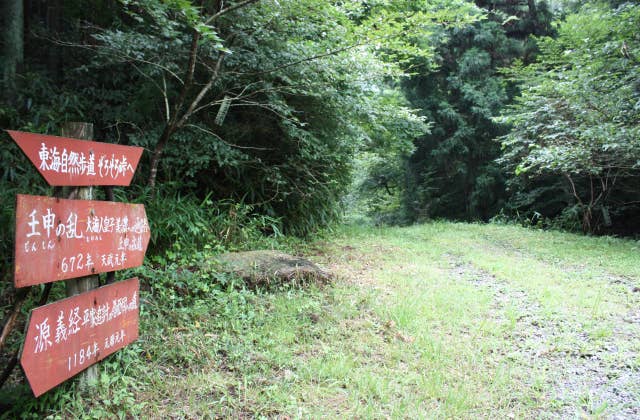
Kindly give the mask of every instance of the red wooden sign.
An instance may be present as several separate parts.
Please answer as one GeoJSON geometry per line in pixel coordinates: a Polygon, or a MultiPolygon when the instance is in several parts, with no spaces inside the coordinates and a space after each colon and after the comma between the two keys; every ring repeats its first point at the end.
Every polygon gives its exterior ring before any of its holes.
{"type": "Polygon", "coordinates": [[[143,150],[142,148],[53,136],[15,131],[7,131],[49,184],[53,186],[84,186],[99,185],[128,186],[132,179],[143,150]]]}
{"type": "Polygon", "coordinates": [[[96,289],[37,308],[32,311],[20,361],[36,398],[40,395],[97,362],[138,339],[139,313],[139,282],[137,277],[96,289]]]}
{"type": "Polygon", "coordinates": [[[101,201],[71,200],[40,196],[17,195],[15,258],[14,282],[16,287],[22,287],[134,267],[142,264],[150,236],[148,223],[143,205],[101,201]]]}

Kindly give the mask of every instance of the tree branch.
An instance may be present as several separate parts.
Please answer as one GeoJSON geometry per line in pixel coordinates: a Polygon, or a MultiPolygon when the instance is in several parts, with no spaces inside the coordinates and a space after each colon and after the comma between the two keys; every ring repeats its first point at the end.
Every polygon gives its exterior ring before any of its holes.
{"type": "Polygon", "coordinates": [[[572,190],[572,192],[578,203],[582,205],[583,203],[576,190],[575,184],[570,175],[566,173],[564,173],[565,178],[568,180],[571,186],[572,190]]]}
{"type": "Polygon", "coordinates": [[[334,50],[324,53],[308,57],[298,60],[279,66],[264,71],[247,73],[235,73],[238,74],[247,75],[249,76],[267,74],[276,71],[280,70],[300,64],[309,61],[313,61],[322,58],[335,55],[341,52],[347,51],[365,44],[361,43],[357,43],[351,45],[334,50]]]}
{"type": "Polygon", "coordinates": [[[194,111],[205,96],[213,86],[217,78],[224,59],[226,56],[225,52],[221,54],[216,64],[216,66],[209,80],[206,85],[202,88],[196,97],[191,103],[187,110],[176,124],[175,123],[174,129],[177,128],[182,127],[187,120],[193,115],[194,111]]]}
{"type": "Polygon", "coordinates": [[[198,49],[200,37],[200,34],[194,30],[192,36],[192,40],[189,53],[189,60],[184,84],[177,101],[176,102],[174,108],[174,116],[171,120],[170,124],[175,122],[176,119],[180,110],[184,104],[185,99],[193,81],[195,70],[198,49]]]}
{"type": "Polygon", "coordinates": [[[113,57],[118,57],[124,61],[138,62],[153,66],[165,71],[172,76],[182,84],[185,82],[174,72],[167,67],[151,61],[138,58],[121,53],[118,49],[102,45],[77,44],[52,38],[42,38],[56,45],[67,47],[85,49],[94,51],[105,50],[110,52],[113,57]]]}
{"type": "Polygon", "coordinates": [[[165,108],[166,120],[167,124],[169,122],[171,117],[170,112],[170,106],[168,97],[167,92],[167,88],[166,79],[164,75],[164,73],[162,78],[163,82],[163,87],[162,92],[165,108]]]}
{"type": "Polygon", "coordinates": [[[197,125],[193,124],[189,124],[185,127],[196,129],[206,133],[215,137],[220,141],[225,144],[231,147],[240,149],[244,149],[264,151],[268,151],[275,150],[272,148],[264,148],[248,146],[242,146],[225,141],[224,139],[212,131],[206,129],[197,125]]]}
{"type": "Polygon", "coordinates": [[[261,0],[246,0],[231,6],[230,6],[226,8],[219,11],[208,18],[205,22],[207,26],[219,17],[227,13],[231,12],[235,10],[249,5],[257,2],[261,0]]]}

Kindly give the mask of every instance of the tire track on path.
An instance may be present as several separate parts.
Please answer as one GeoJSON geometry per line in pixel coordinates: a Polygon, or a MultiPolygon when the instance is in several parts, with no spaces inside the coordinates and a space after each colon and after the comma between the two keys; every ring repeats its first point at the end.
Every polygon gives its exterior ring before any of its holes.
{"type": "Polygon", "coordinates": [[[525,367],[531,375],[521,378],[529,387],[536,387],[536,374],[543,375],[545,384],[542,390],[542,396],[538,402],[540,416],[565,418],[587,415],[604,415],[612,419],[640,418],[640,366],[637,353],[619,348],[618,341],[636,337],[640,334],[636,317],[610,315],[602,322],[614,324],[612,337],[595,342],[584,330],[577,317],[552,318],[545,316],[542,306],[524,291],[519,289],[453,254],[448,254],[450,276],[458,281],[465,281],[480,289],[488,290],[493,296],[490,318],[501,326],[514,322],[506,315],[516,309],[515,326],[508,334],[509,351],[496,356],[500,358],[508,358],[525,367]]]}

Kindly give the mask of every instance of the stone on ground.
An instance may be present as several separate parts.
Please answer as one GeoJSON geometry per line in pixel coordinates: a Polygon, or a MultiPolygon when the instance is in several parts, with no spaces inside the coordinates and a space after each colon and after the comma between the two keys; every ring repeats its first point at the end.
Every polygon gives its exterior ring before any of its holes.
{"type": "Polygon", "coordinates": [[[332,279],[332,275],[309,260],[278,251],[266,250],[226,253],[216,257],[222,270],[238,276],[253,286],[282,284],[287,285],[301,285],[309,283],[326,284],[332,279]]]}

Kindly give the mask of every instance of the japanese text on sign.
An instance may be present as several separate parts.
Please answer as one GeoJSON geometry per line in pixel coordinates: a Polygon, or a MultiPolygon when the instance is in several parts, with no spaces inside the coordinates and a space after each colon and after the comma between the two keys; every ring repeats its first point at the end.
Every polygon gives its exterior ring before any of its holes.
{"type": "Polygon", "coordinates": [[[129,185],[134,174],[142,153],[142,148],[61,137],[15,131],[7,131],[49,184],[57,186],[67,185],[72,186],[103,185],[129,185]]]}
{"type": "Polygon", "coordinates": [[[34,394],[38,396],[112,353],[136,340],[138,336],[139,294],[139,282],[137,277],[86,292],[33,310],[25,338],[25,343],[20,360],[34,394]]]}
{"type": "Polygon", "coordinates": [[[52,146],[42,141],[38,156],[40,161],[39,168],[41,172],[53,172],[61,174],[84,175],[98,175],[102,178],[110,178],[116,180],[122,176],[129,174],[133,175],[135,169],[124,154],[117,156],[112,153],[110,157],[103,154],[98,157],[96,166],[96,160],[93,153],[89,153],[87,157],[83,151],[68,150],[64,147],[61,152],[55,145],[52,146]]]}
{"type": "Polygon", "coordinates": [[[16,226],[16,262],[15,281],[17,287],[111,271],[138,266],[142,263],[150,235],[147,219],[142,205],[93,201],[67,200],[44,197],[18,195],[18,204],[16,226]]]}
{"type": "MultiPolygon", "coordinates": [[[[33,348],[33,354],[46,352],[51,348],[57,345],[65,342],[73,336],[79,333],[83,329],[91,329],[117,319],[118,317],[126,315],[129,311],[137,311],[138,307],[137,294],[136,290],[130,298],[125,296],[120,298],[114,299],[110,302],[105,302],[97,307],[89,306],[85,307],[78,305],[67,310],[60,309],[55,321],[47,317],[35,326],[37,333],[34,338],[35,344],[33,348]],[[55,332],[52,336],[52,325],[55,325],[55,332]]],[[[108,348],[114,345],[113,338],[105,337],[104,348],[108,348]]],[[[118,332],[118,343],[124,336],[123,332],[121,338],[118,332]]],[[[94,347],[94,352],[98,350],[97,343],[94,347]]]]}

